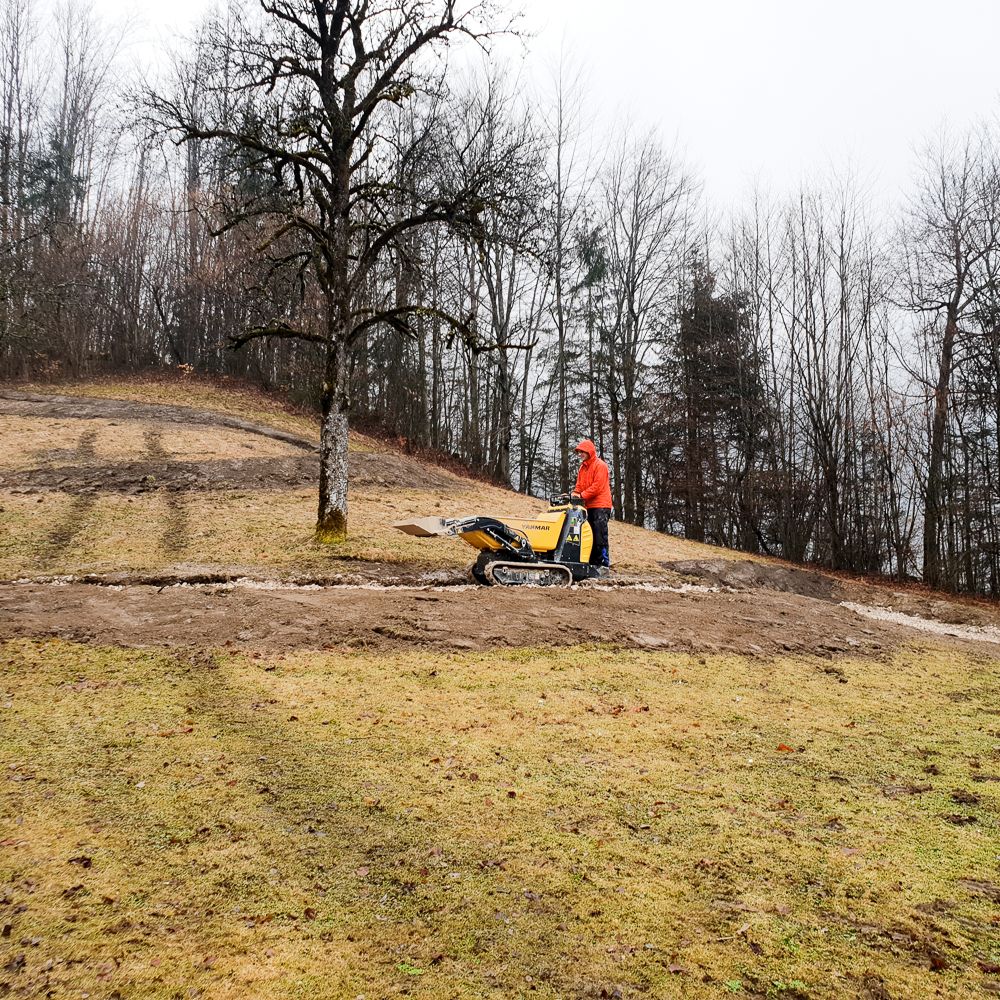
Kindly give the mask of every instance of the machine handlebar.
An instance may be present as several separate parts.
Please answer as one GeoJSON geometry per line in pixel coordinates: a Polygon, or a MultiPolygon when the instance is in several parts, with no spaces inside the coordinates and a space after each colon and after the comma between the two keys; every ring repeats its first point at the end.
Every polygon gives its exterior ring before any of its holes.
{"type": "Polygon", "coordinates": [[[551,496],[549,501],[551,506],[564,506],[568,505],[577,506],[584,506],[584,502],[580,496],[576,494],[570,494],[568,493],[551,496]]]}

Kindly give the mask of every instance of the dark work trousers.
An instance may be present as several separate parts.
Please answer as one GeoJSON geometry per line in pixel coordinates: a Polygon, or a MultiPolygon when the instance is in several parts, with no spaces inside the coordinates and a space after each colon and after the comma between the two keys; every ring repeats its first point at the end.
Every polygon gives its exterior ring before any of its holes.
{"type": "Polygon", "coordinates": [[[589,561],[591,565],[610,567],[609,530],[609,521],[613,510],[606,508],[594,508],[588,510],[588,520],[593,533],[593,545],[589,561]]]}

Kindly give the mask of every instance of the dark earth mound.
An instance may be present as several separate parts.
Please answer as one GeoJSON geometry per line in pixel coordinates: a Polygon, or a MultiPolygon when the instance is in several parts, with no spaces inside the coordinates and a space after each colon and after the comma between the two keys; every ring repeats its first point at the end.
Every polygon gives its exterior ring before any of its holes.
{"type": "Polygon", "coordinates": [[[708,584],[740,590],[765,589],[827,600],[832,598],[836,583],[835,579],[820,572],[747,560],[716,559],[712,560],[688,560],[663,563],[663,568],[708,584]]]}

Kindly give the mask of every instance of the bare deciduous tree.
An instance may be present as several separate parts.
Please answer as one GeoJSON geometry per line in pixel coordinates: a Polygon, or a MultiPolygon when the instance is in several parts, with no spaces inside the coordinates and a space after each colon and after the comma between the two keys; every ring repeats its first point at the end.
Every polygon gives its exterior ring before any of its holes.
{"type": "Polygon", "coordinates": [[[926,319],[923,332],[933,346],[934,366],[928,387],[931,391],[923,534],[923,566],[925,579],[931,586],[941,586],[945,577],[942,555],[944,473],[946,458],[946,435],[957,349],[964,325],[980,294],[979,280],[985,264],[1000,251],[1000,199],[984,136],[972,136],[955,146],[946,139],[926,153],[920,186],[910,209],[906,232],[907,289],[910,307],[926,319]]]}
{"type": "Polygon", "coordinates": [[[653,348],[676,301],[676,284],[682,273],[691,234],[694,186],[679,164],[663,150],[654,136],[638,140],[623,140],[616,155],[610,160],[601,181],[603,237],[607,253],[610,292],[603,324],[607,347],[606,379],[612,422],[613,464],[617,516],[643,524],[645,501],[643,485],[644,456],[642,450],[643,393],[653,348]]]}
{"type": "MultiPolygon", "coordinates": [[[[235,339],[237,347],[259,338],[295,339],[321,345],[324,352],[318,538],[342,540],[347,526],[347,447],[350,404],[348,353],[365,331],[382,323],[408,333],[415,314],[439,311],[418,303],[387,306],[358,305],[359,293],[382,257],[418,228],[438,223],[474,228],[479,225],[481,178],[473,177],[466,187],[419,183],[408,194],[409,212],[402,216],[386,211],[387,191],[394,179],[382,171],[383,142],[378,126],[384,107],[438,92],[442,81],[434,54],[452,38],[464,37],[481,43],[491,36],[491,5],[485,0],[397,0],[373,5],[366,0],[261,0],[259,17],[244,17],[215,36],[216,47],[227,55],[232,74],[224,86],[243,100],[223,118],[207,119],[188,99],[149,92],[146,100],[153,120],[182,141],[216,141],[245,156],[270,183],[235,207],[228,225],[254,217],[272,220],[263,249],[293,232],[301,242],[281,263],[310,270],[324,301],[325,317],[321,329],[298,328],[279,316],[235,339]]],[[[462,318],[441,311],[439,318],[462,332],[466,328],[462,318]]]]}

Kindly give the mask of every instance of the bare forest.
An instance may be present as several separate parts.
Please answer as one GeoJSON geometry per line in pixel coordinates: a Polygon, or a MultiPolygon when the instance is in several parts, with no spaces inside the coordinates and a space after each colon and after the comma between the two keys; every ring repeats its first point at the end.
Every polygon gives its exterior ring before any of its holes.
{"type": "Polygon", "coordinates": [[[345,530],[347,423],[381,427],[539,497],[571,486],[570,452],[579,438],[591,436],[611,466],[616,518],[687,538],[847,571],[921,579],[938,588],[1000,597],[1000,139],[989,122],[973,133],[929,140],[893,210],[873,203],[861,185],[840,177],[791,192],[751,192],[739,212],[724,216],[704,198],[698,176],[659,135],[623,126],[611,135],[596,135],[586,77],[567,61],[542,80],[527,80],[494,43],[512,27],[490,4],[456,3],[264,0],[256,10],[236,4],[209,19],[149,81],[130,67],[125,39],[81,5],[7,0],[0,31],[0,378],[37,381],[166,367],[249,379],[322,412],[324,435],[319,524],[334,535],[345,530]]]}

